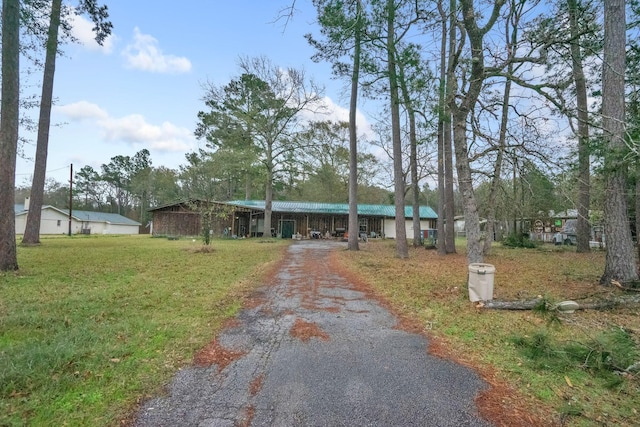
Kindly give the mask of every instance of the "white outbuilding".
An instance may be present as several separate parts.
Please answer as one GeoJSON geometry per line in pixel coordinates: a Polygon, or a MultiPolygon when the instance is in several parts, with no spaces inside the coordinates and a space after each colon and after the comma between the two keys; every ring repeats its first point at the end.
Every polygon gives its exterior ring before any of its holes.
{"type": "MultiPolygon", "coordinates": [[[[71,219],[71,234],[111,234],[128,235],[139,234],[140,223],[118,214],[100,212],[73,210],[70,219],[68,210],[60,209],[50,205],[44,205],[42,208],[40,228],[40,235],[68,234],[69,230],[69,222],[71,219]]],[[[27,199],[25,204],[15,204],[15,228],[16,234],[24,234],[29,206],[27,199]]]]}

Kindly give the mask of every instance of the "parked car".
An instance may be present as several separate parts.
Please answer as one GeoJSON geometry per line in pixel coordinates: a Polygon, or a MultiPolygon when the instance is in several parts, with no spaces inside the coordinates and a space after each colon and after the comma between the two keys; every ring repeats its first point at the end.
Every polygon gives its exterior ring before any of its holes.
{"type": "Polygon", "coordinates": [[[565,221],[563,229],[563,239],[565,245],[577,245],[577,219],[569,219],[565,221]]]}

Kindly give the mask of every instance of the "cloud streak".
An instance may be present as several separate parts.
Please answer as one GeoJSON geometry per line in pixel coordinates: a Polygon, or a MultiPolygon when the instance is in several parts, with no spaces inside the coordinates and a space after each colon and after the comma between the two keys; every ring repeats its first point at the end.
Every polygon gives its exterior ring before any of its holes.
{"type": "Polygon", "coordinates": [[[75,103],[59,106],[54,106],[53,108],[55,112],[60,114],[72,121],[96,120],[108,118],[108,113],[97,105],[86,101],[80,101],[75,103]]]}
{"type": "Polygon", "coordinates": [[[139,114],[132,114],[118,118],[112,117],[104,110],[97,105],[85,101],[81,101],[76,103],[55,107],[55,112],[74,122],[92,122],[100,129],[104,141],[115,143],[120,142],[134,146],[147,148],[161,152],[182,152],[190,150],[195,146],[195,138],[191,130],[177,126],[166,121],[158,125],[148,123],[144,116],[139,114]]]}
{"type": "Polygon", "coordinates": [[[184,128],[180,128],[169,122],[164,122],[159,125],[154,125],[147,123],[144,117],[138,114],[133,114],[119,118],[110,118],[103,120],[99,120],[98,124],[104,132],[105,139],[108,141],[122,141],[129,144],[142,146],[160,151],[184,151],[189,149],[190,147],[187,141],[192,138],[192,132],[184,128]]]}
{"type": "Polygon", "coordinates": [[[134,30],[133,42],[126,46],[122,53],[126,60],[126,65],[128,68],[157,73],[185,73],[190,71],[192,66],[190,61],[186,57],[164,54],[160,48],[158,40],[151,36],[143,33],[136,27],[134,30]]]}

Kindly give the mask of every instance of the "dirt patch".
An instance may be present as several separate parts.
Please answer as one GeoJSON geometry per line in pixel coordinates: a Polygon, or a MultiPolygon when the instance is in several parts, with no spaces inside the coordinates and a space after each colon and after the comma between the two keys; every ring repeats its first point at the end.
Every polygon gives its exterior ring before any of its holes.
{"type": "Polygon", "coordinates": [[[320,328],[314,323],[308,322],[298,318],[295,322],[293,326],[290,331],[290,335],[294,337],[299,339],[304,342],[308,342],[311,338],[315,337],[325,341],[329,340],[329,335],[320,328]]]}
{"type": "Polygon", "coordinates": [[[331,313],[338,313],[342,310],[340,307],[336,306],[321,306],[317,304],[308,303],[304,303],[300,306],[308,310],[317,311],[323,311],[331,313]]]}
{"type": "Polygon", "coordinates": [[[486,391],[480,393],[476,400],[479,412],[485,418],[492,421],[497,426],[503,427],[520,426],[534,426],[543,425],[551,427],[560,425],[548,419],[542,420],[523,408],[515,388],[509,386],[503,382],[495,379],[495,375],[484,368],[481,372],[482,378],[492,386],[486,391]]]}
{"type": "Polygon", "coordinates": [[[234,351],[226,349],[220,345],[216,339],[215,339],[194,355],[194,365],[202,367],[206,367],[215,364],[218,366],[219,371],[221,371],[227,366],[234,361],[237,360],[246,354],[246,352],[234,351]]]}
{"type": "Polygon", "coordinates": [[[287,267],[287,273],[292,276],[300,276],[301,278],[293,287],[292,285],[285,296],[292,298],[299,297],[301,298],[300,306],[311,311],[321,311],[333,313],[337,313],[341,311],[345,303],[345,299],[337,296],[323,295],[319,291],[325,289],[337,288],[327,276],[333,273],[327,266],[327,262],[323,255],[319,255],[317,251],[306,249],[303,258],[305,264],[287,267]]]}
{"type": "Polygon", "coordinates": [[[201,245],[203,246],[185,248],[186,251],[190,253],[194,253],[194,254],[198,253],[203,254],[201,253],[207,254],[216,252],[215,251],[215,249],[210,245],[201,245]]]}
{"type": "Polygon", "coordinates": [[[251,396],[255,396],[262,388],[263,383],[264,379],[264,375],[259,375],[252,380],[250,384],[249,391],[251,396]]]}
{"type": "Polygon", "coordinates": [[[235,318],[230,318],[225,321],[222,327],[223,330],[226,330],[240,327],[241,326],[241,322],[239,319],[235,318]]]}
{"type": "Polygon", "coordinates": [[[267,301],[263,294],[259,293],[255,292],[257,293],[251,294],[252,295],[246,297],[243,302],[243,308],[248,309],[254,309],[262,305],[267,301]]]}
{"type": "Polygon", "coordinates": [[[251,426],[253,419],[255,415],[255,408],[253,405],[249,405],[244,409],[244,413],[242,418],[240,422],[236,424],[236,427],[247,427],[251,426]]]}

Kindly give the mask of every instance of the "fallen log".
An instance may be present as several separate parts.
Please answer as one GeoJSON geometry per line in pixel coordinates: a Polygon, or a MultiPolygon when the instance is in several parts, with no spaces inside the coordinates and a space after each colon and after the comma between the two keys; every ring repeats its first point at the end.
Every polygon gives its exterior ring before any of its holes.
{"type": "MultiPolygon", "coordinates": [[[[578,302],[577,310],[601,310],[636,304],[640,304],[640,294],[633,295],[624,295],[591,302],[578,302]]],[[[531,310],[543,303],[543,298],[538,297],[534,299],[526,301],[501,301],[493,300],[483,302],[477,305],[483,308],[503,310],[531,310]]],[[[553,310],[556,306],[552,305],[549,309],[553,310]]]]}
{"type": "Polygon", "coordinates": [[[624,291],[636,292],[640,292],[640,288],[636,288],[624,286],[619,282],[615,280],[611,280],[611,284],[616,287],[624,291]]]}
{"type": "Polygon", "coordinates": [[[606,299],[589,303],[579,303],[579,309],[594,309],[598,310],[603,309],[608,309],[622,306],[626,306],[640,303],[640,297],[639,293],[634,295],[624,295],[616,297],[606,299]]]}
{"type": "Polygon", "coordinates": [[[480,306],[484,308],[494,309],[513,310],[531,310],[543,302],[543,298],[534,298],[536,299],[525,301],[502,301],[492,300],[483,302],[480,306]]]}

